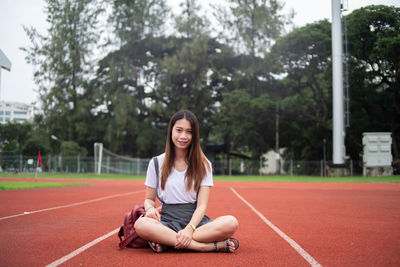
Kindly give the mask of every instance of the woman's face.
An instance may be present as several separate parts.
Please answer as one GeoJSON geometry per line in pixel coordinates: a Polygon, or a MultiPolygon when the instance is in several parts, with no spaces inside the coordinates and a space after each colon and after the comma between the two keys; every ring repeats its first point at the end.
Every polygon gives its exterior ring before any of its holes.
{"type": "Polygon", "coordinates": [[[190,146],[192,139],[192,130],[190,122],[187,119],[183,118],[181,119],[176,121],[172,129],[172,140],[174,144],[175,148],[182,149],[186,149],[190,146]]]}

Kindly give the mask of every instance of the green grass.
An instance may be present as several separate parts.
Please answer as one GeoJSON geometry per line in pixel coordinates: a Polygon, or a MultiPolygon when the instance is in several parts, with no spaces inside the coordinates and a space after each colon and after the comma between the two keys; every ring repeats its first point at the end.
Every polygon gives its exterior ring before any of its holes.
{"type": "MultiPolygon", "coordinates": [[[[400,183],[400,175],[376,177],[364,177],[360,176],[346,177],[329,177],[307,176],[292,176],[288,175],[272,176],[221,176],[217,175],[213,177],[215,181],[224,181],[228,182],[233,181],[256,182],[306,182],[347,183],[400,183]]],[[[38,175],[38,180],[43,179],[106,179],[110,180],[114,179],[119,180],[145,180],[144,176],[120,174],[103,174],[99,175],[93,174],[59,174],[43,173],[38,175]]],[[[7,178],[33,178],[35,174],[8,174],[2,173],[0,177],[7,178]]]]}
{"type": "Polygon", "coordinates": [[[214,176],[214,181],[240,181],[263,182],[298,182],[331,183],[400,183],[400,175],[392,176],[370,177],[355,176],[349,177],[329,177],[307,176],[298,176],[283,175],[279,176],[214,176]]]}
{"type": "MultiPolygon", "coordinates": [[[[144,180],[145,178],[146,177],[137,175],[117,174],[103,174],[99,175],[93,174],[84,174],[64,173],[42,173],[37,175],[38,180],[43,179],[101,179],[114,180],[112,179],[121,180],[144,180]]],[[[34,178],[35,174],[28,174],[24,173],[22,174],[6,173],[2,173],[1,172],[0,177],[5,178],[34,178]]]]}
{"type": "Polygon", "coordinates": [[[0,190],[11,190],[26,189],[41,188],[58,187],[75,186],[79,186],[86,185],[88,184],[76,183],[66,183],[46,182],[35,182],[15,181],[0,181],[0,190]]]}

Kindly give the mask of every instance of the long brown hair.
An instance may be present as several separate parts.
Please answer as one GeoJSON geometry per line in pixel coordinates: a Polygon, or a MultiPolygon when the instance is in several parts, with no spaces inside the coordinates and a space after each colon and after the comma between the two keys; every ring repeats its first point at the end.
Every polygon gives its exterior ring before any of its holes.
{"type": "Polygon", "coordinates": [[[172,131],[173,127],[177,121],[184,118],[190,122],[192,133],[192,140],[187,150],[186,159],[188,166],[186,173],[187,191],[188,191],[193,187],[197,193],[200,188],[201,181],[207,174],[207,169],[210,170],[210,166],[200,146],[199,125],[197,118],[190,110],[180,110],[172,116],[169,123],[166,141],[165,156],[162,166],[161,177],[161,188],[164,190],[166,182],[173,168],[175,159],[175,149],[172,139],[172,131]]]}

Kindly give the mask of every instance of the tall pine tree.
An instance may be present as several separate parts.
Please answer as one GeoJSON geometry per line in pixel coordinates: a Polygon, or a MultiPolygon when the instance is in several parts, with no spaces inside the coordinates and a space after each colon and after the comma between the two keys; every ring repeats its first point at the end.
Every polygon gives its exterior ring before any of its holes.
{"type": "Polygon", "coordinates": [[[98,38],[96,31],[97,19],[101,11],[95,0],[47,0],[46,12],[49,26],[47,35],[41,35],[33,28],[24,28],[32,43],[32,47],[23,49],[27,52],[26,60],[35,66],[34,78],[38,89],[45,122],[49,135],[56,135],[62,140],[71,140],[79,142],[84,140],[89,128],[83,121],[83,118],[89,116],[89,111],[82,101],[86,90],[86,83],[93,74],[93,67],[90,57],[98,38]]]}

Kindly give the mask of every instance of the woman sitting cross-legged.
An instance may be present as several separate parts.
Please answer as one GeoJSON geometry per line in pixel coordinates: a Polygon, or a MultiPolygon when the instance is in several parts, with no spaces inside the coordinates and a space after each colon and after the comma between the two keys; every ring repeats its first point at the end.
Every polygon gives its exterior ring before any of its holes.
{"type": "Polygon", "coordinates": [[[171,249],[181,249],[197,251],[210,251],[235,252],[239,246],[239,241],[232,237],[238,227],[238,222],[236,218],[230,215],[222,216],[212,220],[206,215],[206,211],[210,193],[213,183],[211,163],[207,159],[200,148],[199,126],[196,116],[188,110],[181,110],[174,114],[169,123],[167,135],[165,152],[157,157],[157,164],[153,159],[149,164],[146,179],[146,195],[144,203],[145,211],[145,216],[138,219],[135,224],[136,231],[141,238],[149,240],[149,244],[153,251],[159,253],[171,249]],[[156,195],[162,203],[162,209],[161,216],[156,208],[156,195]]]}

